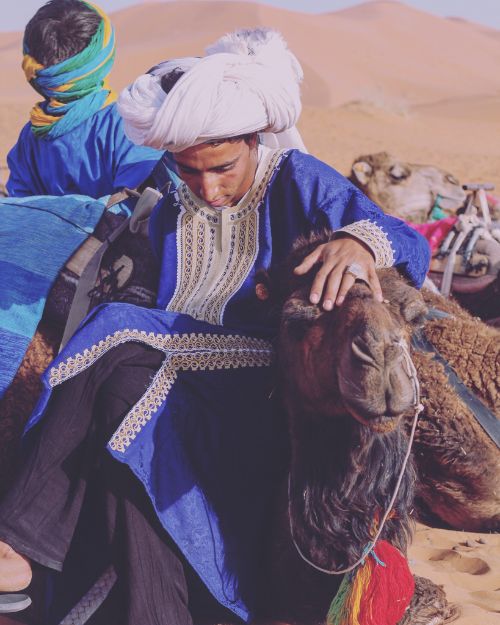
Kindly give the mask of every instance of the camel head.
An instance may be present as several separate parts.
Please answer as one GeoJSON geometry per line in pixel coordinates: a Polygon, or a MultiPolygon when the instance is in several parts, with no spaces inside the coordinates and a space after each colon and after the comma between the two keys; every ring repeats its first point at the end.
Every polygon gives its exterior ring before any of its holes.
{"type": "Polygon", "coordinates": [[[404,162],[385,152],[362,156],[356,159],[352,166],[350,180],[386,212],[405,220],[420,223],[428,221],[432,218],[446,217],[455,213],[464,204],[466,195],[457,179],[449,173],[439,168],[427,165],[421,165],[404,162]]]}
{"type": "MultiPolygon", "coordinates": [[[[415,399],[413,374],[406,360],[409,340],[414,326],[426,312],[426,307],[418,291],[407,285],[395,269],[379,270],[383,291],[389,303],[376,302],[365,282],[357,282],[351,289],[342,306],[326,311],[308,300],[316,268],[304,276],[296,276],[292,270],[318,245],[330,239],[330,231],[299,240],[285,262],[258,276],[256,294],[279,319],[278,367],[290,434],[290,457],[289,518],[293,520],[294,536],[307,558],[326,569],[352,564],[359,558],[370,538],[374,521],[388,507],[408,444],[403,416],[412,415],[415,399]]],[[[410,507],[413,500],[414,471],[411,462],[407,467],[394,505],[398,515],[386,522],[383,536],[404,551],[410,527],[410,507]]],[[[300,569],[300,559],[296,554],[291,558],[300,569]]]]}
{"type": "Polygon", "coordinates": [[[382,270],[379,276],[389,303],[376,302],[365,282],[357,282],[350,291],[343,305],[327,312],[309,302],[309,294],[315,270],[305,277],[294,276],[293,269],[323,239],[316,237],[299,241],[284,267],[277,271],[270,281],[280,285],[282,302],[279,352],[284,383],[285,398],[289,405],[316,419],[333,418],[348,415],[377,432],[388,432],[396,427],[401,416],[408,413],[414,404],[414,382],[407,364],[409,337],[412,323],[426,312],[426,307],[418,291],[408,286],[395,270],[382,270]]]}

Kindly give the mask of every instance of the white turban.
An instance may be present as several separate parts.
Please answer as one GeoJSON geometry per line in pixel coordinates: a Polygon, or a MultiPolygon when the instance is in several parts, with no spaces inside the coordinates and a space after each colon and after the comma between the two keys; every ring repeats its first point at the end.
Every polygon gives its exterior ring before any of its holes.
{"type": "Polygon", "coordinates": [[[306,150],[295,125],[301,111],[300,86],[303,75],[301,67],[295,56],[290,52],[280,34],[270,29],[239,30],[223,37],[206,50],[206,56],[199,58],[190,57],[172,60],[158,65],[149,73],[141,76],[120,94],[117,107],[124,120],[126,134],[134,143],[172,152],[178,152],[204,142],[258,132],[262,132],[263,142],[274,147],[295,147],[306,150]],[[161,78],[175,69],[184,72],[167,95],[161,85],[161,78]]]}

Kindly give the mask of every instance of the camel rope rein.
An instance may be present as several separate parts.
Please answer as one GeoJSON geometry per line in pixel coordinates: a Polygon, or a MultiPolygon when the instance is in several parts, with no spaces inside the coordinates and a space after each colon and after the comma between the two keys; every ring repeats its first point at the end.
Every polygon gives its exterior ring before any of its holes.
{"type": "MultiPolygon", "coordinates": [[[[338,575],[348,573],[364,562],[366,558],[373,550],[382,533],[385,524],[392,510],[400,488],[410,455],[419,415],[423,409],[423,405],[420,402],[420,387],[415,366],[411,358],[408,345],[404,339],[400,339],[397,343],[401,348],[403,353],[403,365],[406,373],[412,382],[413,390],[413,398],[414,414],[406,452],[391,499],[383,516],[378,529],[374,537],[366,547],[358,560],[353,564],[346,568],[338,570],[333,570],[325,569],[319,566],[306,557],[299,546],[295,538],[291,509],[291,475],[289,472],[288,481],[288,510],[290,533],[293,544],[298,554],[303,561],[316,570],[327,575],[338,575]]],[[[376,554],[372,554],[377,559],[376,554]]]]}

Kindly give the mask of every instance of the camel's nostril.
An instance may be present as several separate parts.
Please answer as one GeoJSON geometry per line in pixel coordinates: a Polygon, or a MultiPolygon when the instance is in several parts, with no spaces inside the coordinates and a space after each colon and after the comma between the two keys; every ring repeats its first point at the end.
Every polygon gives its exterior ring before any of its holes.
{"type": "Polygon", "coordinates": [[[399,342],[394,341],[389,344],[385,349],[384,353],[385,363],[391,363],[400,362],[402,359],[404,354],[399,342]]]}
{"type": "Polygon", "coordinates": [[[352,341],[351,345],[353,354],[360,360],[370,365],[377,365],[376,361],[369,349],[368,344],[360,337],[355,337],[352,341]]]}

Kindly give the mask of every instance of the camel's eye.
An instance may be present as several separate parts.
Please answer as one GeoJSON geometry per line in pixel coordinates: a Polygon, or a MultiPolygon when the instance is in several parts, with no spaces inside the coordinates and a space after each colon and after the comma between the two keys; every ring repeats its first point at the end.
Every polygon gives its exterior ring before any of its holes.
{"type": "Polygon", "coordinates": [[[319,306],[310,304],[300,298],[292,298],[285,302],[282,312],[282,322],[290,337],[301,341],[307,331],[322,314],[321,310],[319,306]]]}
{"type": "Polygon", "coordinates": [[[392,166],[389,170],[389,174],[392,179],[398,181],[402,180],[406,178],[410,175],[410,171],[404,167],[398,164],[392,166]]]}
{"type": "Polygon", "coordinates": [[[451,174],[447,174],[445,177],[445,180],[450,183],[454,185],[459,185],[459,181],[452,175],[451,174]]]}
{"type": "Polygon", "coordinates": [[[414,327],[419,327],[424,324],[428,310],[426,305],[420,295],[415,294],[413,297],[409,297],[401,303],[401,313],[404,319],[414,327]]]}

